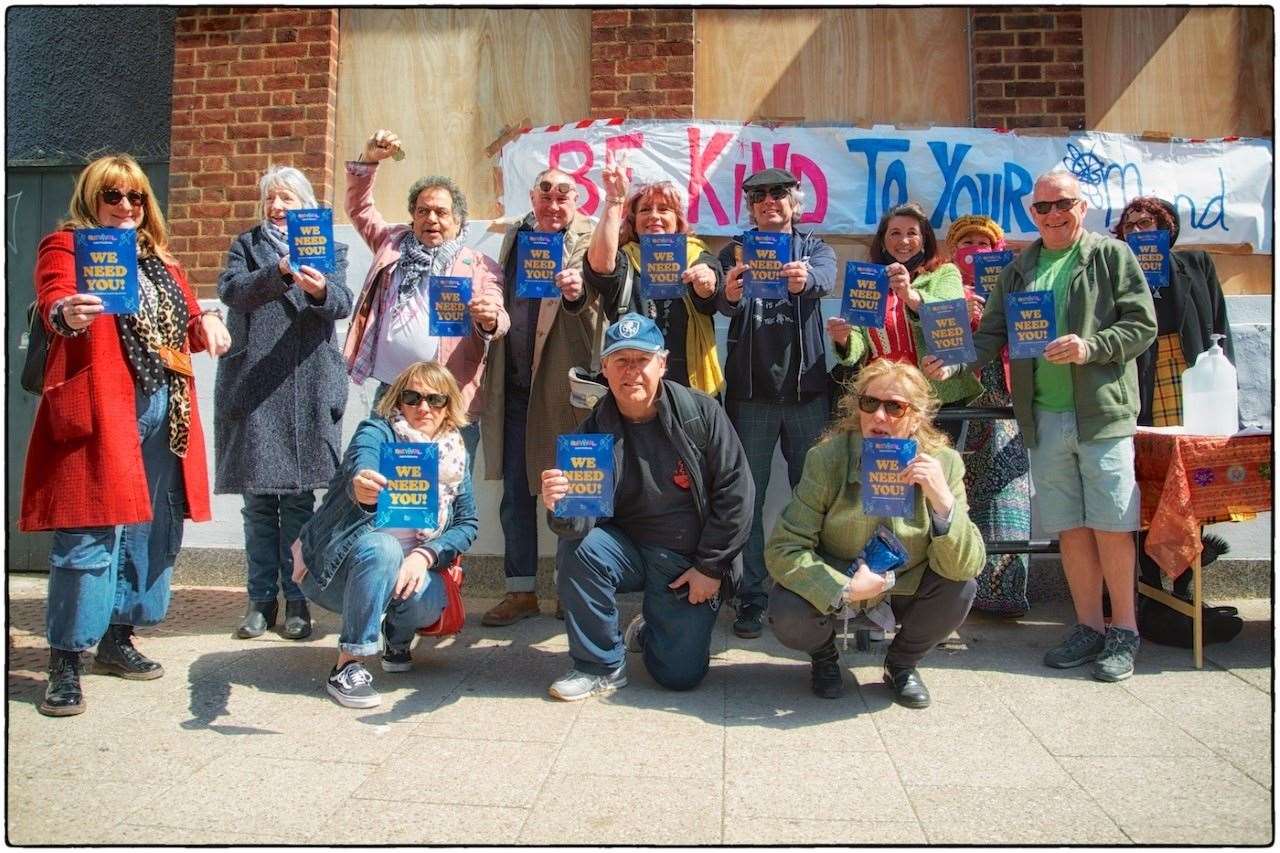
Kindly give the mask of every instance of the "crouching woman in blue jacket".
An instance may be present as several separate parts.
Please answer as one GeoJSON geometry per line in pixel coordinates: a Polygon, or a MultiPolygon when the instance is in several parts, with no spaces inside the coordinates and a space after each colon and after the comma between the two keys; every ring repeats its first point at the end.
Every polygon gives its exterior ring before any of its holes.
{"type": "Polygon", "coordinates": [[[376,405],[373,416],[359,424],[318,512],[303,528],[294,549],[296,581],[311,602],[343,616],[337,661],[328,678],[326,691],[345,707],[370,708],[381,702],[361,658],[378,652],[380,632],[383,639],[382,667],[385,672],[406,672],[412,665],[410,646],[418,628],[433,625],[445,610],[446,594],[440,571],[450,566],[475,540],[478,523],[466,451],[460,431],[468,423],[457,382],[447,369],[435,362],[416,362],[403,371],[376,405]],[[378,496],[387,483],[378,470],[382,447],[389,442],[433,442],[438,448],[438,524],[424,528],[374,528],[378,496]]]}

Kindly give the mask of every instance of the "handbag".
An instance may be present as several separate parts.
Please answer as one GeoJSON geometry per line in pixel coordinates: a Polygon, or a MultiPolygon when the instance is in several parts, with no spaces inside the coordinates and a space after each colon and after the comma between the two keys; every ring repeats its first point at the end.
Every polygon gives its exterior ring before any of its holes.
{"type": "Polygon", "coordinates": [[[464,577],[461,567],[461,554],[448,566],[435,571],[444,585],[446,596],[446,603],[439,619],[431,625],[419,628],[416,633],[421,636],[449,637],[457,634],[464,628],[466,616],[465,607],[461,594],[464,577]]]}
{"type": "Polygon", "coordinates": [[[27,309],[27,348],[21,374],[20,382],[23,389],[32,394],[38,396],[42,395],[50,339],[49,334],[38,314],[38,304],[34,300],[27,309]]]}

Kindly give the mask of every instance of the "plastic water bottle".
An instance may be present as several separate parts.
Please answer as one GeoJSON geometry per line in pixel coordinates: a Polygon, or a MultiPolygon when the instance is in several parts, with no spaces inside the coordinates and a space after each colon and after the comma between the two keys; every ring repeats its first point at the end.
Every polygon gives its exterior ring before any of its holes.
{"type": "Polygon", "coordinates": [[[1213,334],[1211,347],[1197,357],[1195,365],[1182,373],[1182,403],[1184,430],[1186,434],[1218,436],[1229,436],[1237,432],[1239,427],[1237,372],[1220,345],[1223,335],[1213,334]]]}

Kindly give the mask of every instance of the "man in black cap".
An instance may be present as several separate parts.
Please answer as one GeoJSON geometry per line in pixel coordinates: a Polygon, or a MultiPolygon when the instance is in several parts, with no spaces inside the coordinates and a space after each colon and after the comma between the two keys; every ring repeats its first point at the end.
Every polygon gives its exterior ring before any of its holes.
{"type": "Polygon", "coordinates": [[[815,444],[826,425],[828,410],[825,338],[819,300],[833,292],[836,276],[836,256],[831,247],[814,235],[794,228],[801,215],[803,198],[797,179],[785,169],[767,168],[752,175],[742,183],[754,231],[790,233],[792,254],[781,270],[787,281],[787,298],[779,300],[744,298],[744,273],[749,269],[742,261],[742,238],[736,238],[720,253],[720,262],[727,272],[718,307],[730,320],[726,366],[726,408],[745,450],[755,486],[754,513],[749,537],[743,553],[743,574],[734,629],[738,637],[759,638],[768,597],[763,556],[764,538],[762,513],[775,446],[780,440],[792,489],[799,483],[806,451],[815,444]]]}

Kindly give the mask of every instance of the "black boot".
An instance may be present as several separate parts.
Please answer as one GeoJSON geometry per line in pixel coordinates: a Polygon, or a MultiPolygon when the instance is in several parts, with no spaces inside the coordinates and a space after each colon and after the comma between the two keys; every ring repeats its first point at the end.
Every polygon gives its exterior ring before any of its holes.
{"type": "Polygon", "coordinates": [[[250,601],[247,608],[241,624],[235,632],[235,636],[242,639],[259,638],[268,628],[275,627],[278,610],[278,601],[274,599],[268,602],[256,602],[250,601]]]}
{"type": "Polygon", "coordinates": [[[298,640],[308,637],[312,632],[311,619],[306,599],[286,600],[286,616],[283,631],[283,636],[289,639],[298,640]]]}
{"type": "Polygon", "coordinates": [[[814,694],[821,698],[836,699],[844,695],[845,689],[843,684],[838,652],[833,639],[819,650],[810,653],[811,659],[811,688],[814,694]]]}
{"type": "Polygon", "coordinates": [[[152,680],[163,676],[164,670],[160,664],[144,656],[132,644],[133,626],[112,624],[98,644],[94,665],[94,672],[102,674],[113,674],[131,680],[152,680]]]}
{"type": "Polygon", "coordinates": [[[51,648],[48,669],[49,679],[44,700],[38,707],[39,712],[47,716],[68,716],[80,714],[86,710],[80,683],[81,663],[80,652],[63,650],[51,648]]]}

